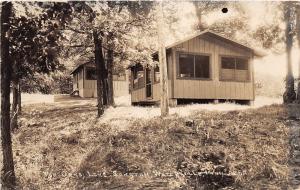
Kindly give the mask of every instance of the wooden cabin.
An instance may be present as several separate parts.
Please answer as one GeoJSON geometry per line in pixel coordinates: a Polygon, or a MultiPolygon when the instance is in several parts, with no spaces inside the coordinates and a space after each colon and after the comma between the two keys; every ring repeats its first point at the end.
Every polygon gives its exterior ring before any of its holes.
{"type": "MultiPolygon", "coordinates": [[[[254,77],[253,66],[253,60],[255,56],[262,57],[259,53],[253,49],[208,30],[195,34],[183,40],[166,47],[168,82],[168,92],[170,105],[176,105],[180,103],[190,102],[211,101],[217,102],[220,101],[236,101],[250,103],[255,99],[254,77]]],[[[160,102],[160,86],[159,67],[148,66],[144,67],[139,64],[131,67],[131,101],[133,105],[138,104],[155,104],[160,102]]],[[[153,58],[158,60],[157,52],[153,58]]]]}
{"type": "MultiPolygon", "coordinates": [[[[73,77],[73,90],[72,94],[78,94],[80,97],[89,98],[97,97],[96,70],[95,66],[96,65],[91,62],[87,61],[88,62],[84,62],[77,65],[74,70],[70,73],[73,77]]],[[[127,74],[123,73],[119,75],[115,74],[113,76],[113,83],[114,95],[115,97],[129,95],[129,86],[127,74]]]]}

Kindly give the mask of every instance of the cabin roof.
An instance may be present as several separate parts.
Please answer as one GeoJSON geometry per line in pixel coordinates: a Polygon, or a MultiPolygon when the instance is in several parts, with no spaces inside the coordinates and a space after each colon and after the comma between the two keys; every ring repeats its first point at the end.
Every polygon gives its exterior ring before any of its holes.
{"type": "Polygon", "coordinates": [[[250,51],[253,51],[255,57],[261,57],[265,56],[265,53],[255,49],[249,46],[226,37],[220,34],[214,32],[208,29],[203,31],[198,31],[195,33],[181,40],[171,44],[167,46],[166,45],[166,49],[169,49],[187,41],[199,36],[206,34],[213,37],[227,42],[236,45],[240,46],[250,51]]]}
{"type": "MultiPolygon", "coordinates": [[[[228,43],[230,43],[234,45],[239,46],[249,51],[251,51],[253,52],[255,57],[263,57],[267,54],[266,53],[260,50],[255,49],[249,46],[223,36],[212,31],[208,29],[203,31],[198,31],[191,35],[183,39],[171,44],[166,46],[166,50],[168,50],[176,46],[194,38],[200,36],[205,35],[205,34],[213,37],[224,41],[228,43]]],[[[152,54],[153,55],[159,54],[158,53],[158,51],[157,51],[152,54]]],[[[127,68],[129,68],[135,65],[132,65],[127,68]]]]}
{"type": "Polygon", "coordinates": [[[94,63],[93,59],[90,57],[81,57],[83,58],[79,58],[75,63],[75,68],[70,72],[70,76],[71,75],[78,71],[79,69],[85,65],[90,63],[94,63]]]}

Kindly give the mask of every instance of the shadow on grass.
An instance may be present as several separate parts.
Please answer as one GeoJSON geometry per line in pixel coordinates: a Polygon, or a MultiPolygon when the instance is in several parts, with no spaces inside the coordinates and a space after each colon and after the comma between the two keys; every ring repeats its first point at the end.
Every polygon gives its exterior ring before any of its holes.
{"type": "Polygon", "coordinates": [[[291,104],[286,106],[288,114],[287,115],[287,120],[289,128],[289,136],[290,154],[289,167],[291,172],[289,177],[291,186],[294,189],[299,189],[300,187],[300,105],[298,104],[291,104]]]}

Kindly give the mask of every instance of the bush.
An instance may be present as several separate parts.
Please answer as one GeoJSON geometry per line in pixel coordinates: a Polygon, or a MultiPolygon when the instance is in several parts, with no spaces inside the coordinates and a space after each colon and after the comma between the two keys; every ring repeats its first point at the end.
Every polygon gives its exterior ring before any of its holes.
{"type": "Polygon", "coordinates": [[[53,93],[60,94],[67,94],[71,93],[72,89],[72,79],[70,75],[66,72],[62,72],[58,71],[53,73],[47,74],[35,74],[32,76],[25,79],[21,80],[21,86],[22,92],[30,93],[34,93],[53,94],[53,93]]]}

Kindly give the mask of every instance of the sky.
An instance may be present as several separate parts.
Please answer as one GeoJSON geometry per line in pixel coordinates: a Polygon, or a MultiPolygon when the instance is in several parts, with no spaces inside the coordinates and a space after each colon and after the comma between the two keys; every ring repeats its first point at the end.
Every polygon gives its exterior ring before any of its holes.
{"type": "MultiPolygon", "coordinates": [[[[248,1],[244,2],[238,2],[244,9],[249,20],[248,23],[251,29],[254,30],[259,26],[269,24],[273,22],[278,22],[282,16],[280,11],[276,10],[276,6],[279,2],[271,1],[259,1],[253,2],[248,1]]],[[[283,77],[285,76],[287,71],[286,68],[286,53],[281,54],[277,54],[269,51],[266,56],[262,59],[256,59],[254,62],[255,73],[283,77]]],[[[237,12],[236,10],[228,8],[228,13],[225,14],[220,11],[216,11],[210,14],[205,16],[205,22],[209,24],[213,24],[214,22],[219,21],[225,19],[233,18],[238,16],[237,12]]],[[[294,76],[297,77],[299,73],[300,67],[299,69],[300,55],[300,50],[297,45],[297,41],[294,41],[294,46],[292,52],[292,65],[294,76]]],[[[284,30],[285,25],[282,21],[279,26],[284,30]]]]}
{"type": "MultiPolygon", "coordinates": [[[[251,30],[256,30],[259,26],[271,24],[274,22],[278,22],[282,17],[282,12],[276,9],[278,2],[274,1],[257,1],[253,2],[247,1],[242,2],[234,2],[241,6],[245,11],[246,15],[248,19],[248,24],[251,30]]],[[[279,54],[266,50],[263,51],[267,53],[264,58],[254,60],[254,65],[255,73],[265,75],[282,77],[283,78],[286,74],[286,53],[279,54]]],[[[179,34],[186,36],[196,30],[194,27],[197,22],[196,12],[194,6],[191,2],[177,2],[178,12],[178,18],[180,18],[176,26],[179,34]]],[[[203,20],[206,24],[210,25],[216,22],[228,19],[235,18],[239,17],[238,11],[236,11],[233,7],[227,6],[228,10],[227,14],[222,13],[221,9],[213,12],[207,15],[203,15],[203,20]]],[[[297,44],[295,40],[294,45],[292,52],[292,65],[294,76],[297,77],[299,73],[300,51],[297,44]]],[[[237,39],[243,39],[243,34],[237,32],[237,36],[234,37],[237,39]]],[[[284,30],[285,26],[284,22],[279,23],[280,27],[284,30]]],[[[167,41],[170,43],[178,40],[172,38],[167,41]]]]}

